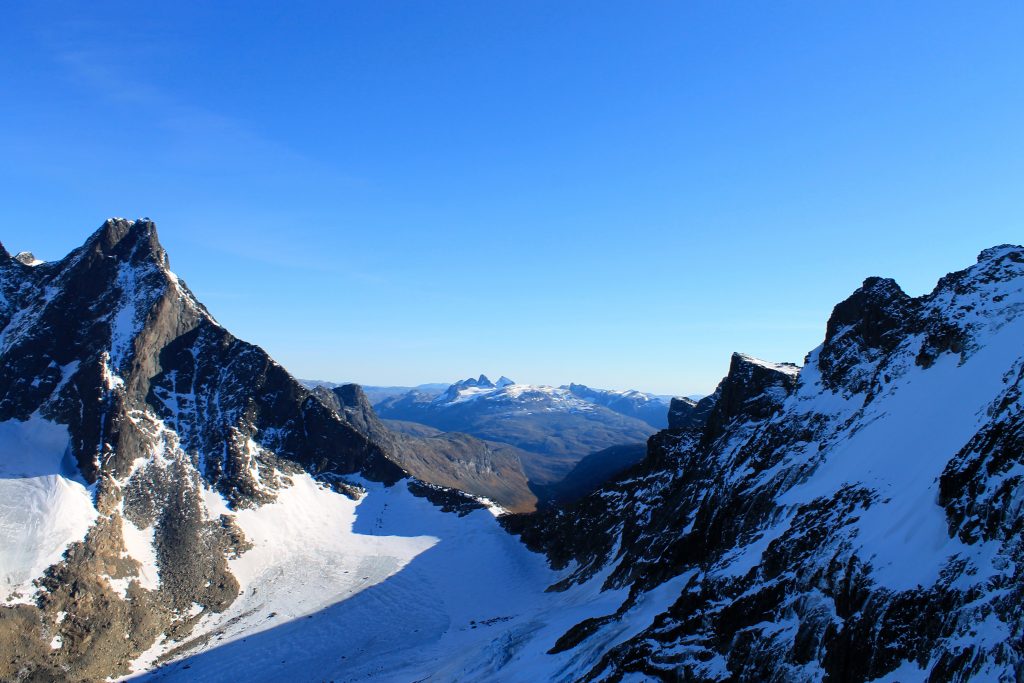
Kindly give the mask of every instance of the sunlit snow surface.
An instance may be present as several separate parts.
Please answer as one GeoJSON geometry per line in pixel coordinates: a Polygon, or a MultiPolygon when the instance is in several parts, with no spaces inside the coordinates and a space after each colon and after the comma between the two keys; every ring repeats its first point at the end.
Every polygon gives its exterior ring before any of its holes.
{"type": "MultiPolygon", "coordinates": [[[[918,368],[912,359],[920,340],[911,336],[896,355],[904,364],[894,363],[890,370],[896,376],[880,390],[878,397],[866,407],[851,428],[823,448],[824,460],[807,483],[793,488],[778,501],[783,505],[799,504],[834,493],[845,484],[862,484],[878,494],[878,502],[862,512],[855,524],[859,554],[873,564],[873,578],[882,585],[899,591],[932,585],[950,558],[970,559],[978,571],[973,580],[980,582],[989,577],[995,544],[966,545],[950,535],[944,509],[938,503],[938,480],[947,464],[990,418],[989,409],[1020,370],[1024,324],[1024,316],[1015,313],[1024,309],[1024,289],[1020,278],[1005,283],[997,282],[980,289],[989,296],[972,293],[951,302],[941,301],[933,306],[959,307],[970,312],[969,321],[979,345],[962,361],[958,354],[942,354],[931,368],[918,368]]],[[[837,396],[823,389],[817,374],[815,351],[802,373],[800,389],[786,405],[792,411],[816,410],[841,414],[850,408],[837,396]]]]}
{"type": "MultiPolygon", "coordinates": [[[[465,517],[443,512],[426,500],[412,496],[403,482],[391,487],[363,482],[369,493],[357,502],[318,486],[303,474],[277,503],[238,513],[238,523],[256,547],[230,564],[243,586],[242,595],[226,612],[203,623],[200,631],[218,634],[194,654],[141,677],[145,681],[320,681],[533,681],[570,679],[588,669],[606,649],[638,633],[678,596],[680,585],[675,580],[643,597],[627,618],[596,634],[572,651],[557,655],[546,654],[560,635],[583,619],[615,612],[628,592],[598,590],[604,576],[564,593],[543,592],[562,575],[547,568],[544,557],[527,551],[518,540],[501,529],[489,511],[478,510],[465,517]]],[[[155,659],[153,651],[137,662],[142,665],[155,659]]]]}
{"type": "Polygon", "coordinates": [[[91,497],[68,454],[69,435],[66,428],[34,415],[27,421],[8,420],[0,423],[0,600],[8,602],[26,599],[35,591],[30,582],[41,575],[47,567],[60,560],[69,543],[82,539],[97,516],[91,497]]]}

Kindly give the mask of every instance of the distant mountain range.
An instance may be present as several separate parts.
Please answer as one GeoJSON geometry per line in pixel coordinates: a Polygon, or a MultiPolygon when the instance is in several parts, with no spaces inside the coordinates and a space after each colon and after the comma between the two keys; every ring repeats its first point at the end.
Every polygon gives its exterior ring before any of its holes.
{"type": "MultiPolygon", "coordinates": [[[[654,394],[633,390],[595,389],[582,384],[571,383],[557,387],[542,385],[530,385],[540,390],[553,389],[563,390],[576,397],[607,408],[624,415],[640,419],[658,429],[667,427],[667,407],[674,396],[654,394]]],[[[390,398],[411,394],[436,397],[446,393],[452,386],[469,387],[481,383],[479,387],[500,389],[517,383],[503,376],[493,384],[484,374],[477,377],[454,383],[429,383],[412,386],[388,386],[360,385],[370,402],[375,406],[390,398]]],[[[330,389],[353,383],[306,379],[300,381],[309,389],[322,386],[330,389]]],[[[690,394],[685,397],[695,401],[702,399],[704,394],[690,394]]]]}
{"type": "MultiPolygon", "coordinates": [[[[587,494],[615,473],[634,463],[648,435],[667,425],[671,398],[632,390],[605,390],[574,383],[558,387],[521,384],[503,375],[496,382],[482,375],[450,384],[425,384],[414,387],[384,386],[360,387],[361,401],[374,405],[359,408],[379,414],[379,427],[395,432],[410,452],[434,452],[455,446],[460,459],[474,452],[486,463],[498,452],[517,460],[532,492],[524,492],[518,477],[505,470],[504,483],[498,490],[478,477],[437,477],[437,461],[428,469],[416,469],[414,461],[395,456],[409,471],[425,481],[451,486],[491,499],[514,511],[536,502],[587,494]],[[556,486],[579,465],[583,465],[563,486],[556,486]],[[427,438],[412,448],[409,439],[427,438]],[[589,464],[580,463],[590,457],[589,464]]],[[[353,391],[354,384],[340,384],[319,380],[302,380],[320,396],[353,391]]]]}
{"type": "Polygon", "coordinates": [[[443,432],[426,425],[380,420],[359,385],[349,384],[330,388],[318,386],[313,389],[313,394],[340,415],[406,471],[426,483],[458,489],[490,500],[511,511],[529,511],[534,509],[537,498],[531,490],[523,468],[523,461],[529,459],[530,455],[509,444],[483,440],[465,433],[443,432]]]}
{"type": "Polygon", "coordinates": [[[504,376],[494,382],[484,375],[452,384],[439,395],[416,390],[384,399],[375,405],[376,412],[384,419],[421,423],[446,432],[461,432],[487,440],[511,444],[524,452],[523,469],[532,484],[551,484],[561,479],[581,460],[591,454],[615,446],[642,443],[656,431],[657,413],[667,427],[668,402],[643,392],[598,390],[575,384],[560,387],[520,384],[504,376]]]}
{"type": "MultiPolygon", "coordinates": [[[[447,383],[427,383],[414,386],[385,386],[359,385],[371,404],[375,404],[387,398],[404,394],[414,391],[429,395],[438,395],[451,386],[447,383]]],[[[324,387],[330,389],[357,383],[351,382],[342,382],[338,383],[321,380],[299,380],[303,385],[310,389],[318,387],[324,387]]]]}

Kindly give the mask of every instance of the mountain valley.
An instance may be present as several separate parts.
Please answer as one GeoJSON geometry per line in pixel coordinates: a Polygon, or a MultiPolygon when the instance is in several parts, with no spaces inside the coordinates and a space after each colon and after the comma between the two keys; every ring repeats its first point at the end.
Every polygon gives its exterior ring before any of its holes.
{"type": "Polygon", "coordinates": [[[50,263],[0,248],[0,648],[2,681],[578,681],[1016,681],[1024,677],[1024,403],[1024,248],[1007,244],[986,249],[969,268],[943,276],[929,294],[911,298],[891,279],[870,277],[831,312],[822,342],[799,365],[734,354],[717,390],[698,401],[570,386],[547,387],[479,377],[442,387],[364,392],[359,386],[298,381],[260,348],[232,336],[173,271],[151,220],[110,219],[65,258],[50,263]]]}

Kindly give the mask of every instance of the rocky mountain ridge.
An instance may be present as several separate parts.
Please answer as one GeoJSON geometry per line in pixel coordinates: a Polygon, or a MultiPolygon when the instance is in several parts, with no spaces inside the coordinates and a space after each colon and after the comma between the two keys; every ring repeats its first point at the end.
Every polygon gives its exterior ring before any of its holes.
{"type": "Polygon", "coordinates": [[[634,599],[677,581],[677,598],[644,629],[607,651],[580,680],[617,681],[630,676],[658,680],[1014,681],[1024,675],[1021,536],[1024,506],[1024,412],[1020,400],[1024,371],[1024,248],[1006,245],[983,251],[974,267],[943,277],[930,295],[910,298],[890,279],[872,278],[833,310],[824,343],[808,355],[802,370],[734,355],[729,373],[713,395],[671,416],[671,427],[651,439],[647,459],[612,483],[569,508],[506,519],[507,526],[570,573],[556,588],[564,591],[599,579],[607,589],[628,589],[630,596],[617,610],[581,622],[561,636],[551,652],[571,652],[624,620],[634,599]]]}
{"type": "Polygon", "coordinates": [[[259,348],[237,339],[221,327],[172,272],[152,221],[111,219],[64,259],[44,264],[0,250],[0,429],[3,460],[0,464],[0,498],[4,498],[4,578],[0,622],[1,680],[91,680],[129,671],[129,664],[157,641],[183,641],[204,616],[224,611],[238,596],[239,585],[227,562],[249,547],[230,511],[266,505],[301,472],[334,479],[351,475],[392,482],[406,475],[381,449],[317,400],[259,348]],[[211,494],[224,499],[226,510],[214,513],[207,503],[211,494]]]}

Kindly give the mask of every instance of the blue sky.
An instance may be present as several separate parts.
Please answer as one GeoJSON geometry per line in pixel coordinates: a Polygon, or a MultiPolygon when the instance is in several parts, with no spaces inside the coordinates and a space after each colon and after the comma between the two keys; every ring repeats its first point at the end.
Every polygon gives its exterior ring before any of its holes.
{"type": "Polygon", "coordinates": [[[538,383],[570,382],[671,393],[709,392],[727,368],[731,350],[796,362],[821,341],[830,309],[870,275],[894,276],[911,294],[925,293],[943,273],[969,265],[986,245],[1024,241],[1024,7],[1021,2],[518,2],[132,3],[17,3],[6,7],[0,65],[0,238],[8,248],[59,259],[110,215],[156,219],[174,267],[229,330],[261,345],[297,375],[384,385],[445,381],[483,372],[538,383]]]}

